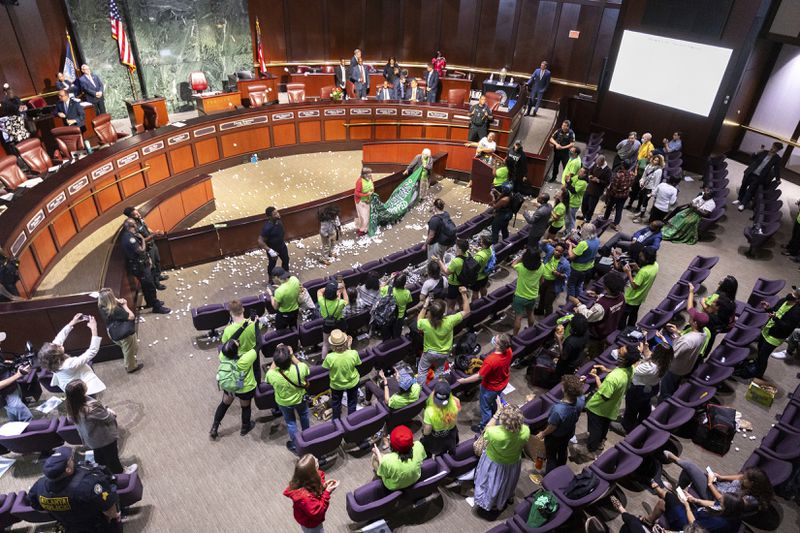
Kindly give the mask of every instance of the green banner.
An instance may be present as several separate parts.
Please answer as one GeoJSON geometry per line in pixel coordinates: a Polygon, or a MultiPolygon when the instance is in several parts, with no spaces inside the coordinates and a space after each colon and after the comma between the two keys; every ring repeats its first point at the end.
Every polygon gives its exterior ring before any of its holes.
{"type": "Polygon", "coordinates": [[[420,167],[411,174],[402,182],[398,185],[389,197],[386,202],[382,202],[376,193],[371,195],[370,210],[368,233],[371,237],[375,235],[379,226],[393,223],[401,219],[410,208],[417,200],[419,193],[419,189],[418,184],[424,168],[420,167]]]}

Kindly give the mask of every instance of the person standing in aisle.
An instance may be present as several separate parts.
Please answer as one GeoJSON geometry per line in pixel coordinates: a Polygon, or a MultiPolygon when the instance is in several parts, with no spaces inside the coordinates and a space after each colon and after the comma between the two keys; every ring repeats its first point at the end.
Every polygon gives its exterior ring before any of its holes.
{"type": "Polygon", "coordinates": [[[274,282],[273,272],[276,267],[278,258],[280,258],[282,269],[288,272],[290,270],[289,265],[289,260],[288,249],[285,242],[285,230],[278,211],[274,206],[266,207],[265,213],[267,220],[262,229],[258,241],[259,247],[267,252],[268,256],[268,281],[271,286],[274,282]]]}
{"type": "Polygon", "coordinates": [[[374,192],[374,185],[372,179],[372,172],[371,168],[363,167],[359,178],[357,179],[354,193],[356,210],[356,227],[357,235],[360,236],[367,234],[369,228],[370,210],[370,203],[372,195],[374,192]]]}
{"type": "Polygon", "coordinates": [[[570,129],[571,124],[569,120],[564,120],[560,128],[555,131],[550,137],[549,142],[553,147],[553,167],[550,182],[555,182],[558,176],[560,165],[566,167],[569,160],[570,150],[574,145],[575,141],[575,136],[574,131],[570,129]]]}

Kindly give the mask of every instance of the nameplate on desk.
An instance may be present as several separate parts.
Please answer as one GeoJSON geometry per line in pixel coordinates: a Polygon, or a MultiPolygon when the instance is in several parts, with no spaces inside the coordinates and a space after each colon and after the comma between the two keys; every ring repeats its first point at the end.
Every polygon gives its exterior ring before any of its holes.
{"type": "Polygon", "coordinates": [[[357,108],[351,108],[349,112],[350,112],[350,115],[357,116],[371,115],[372,113],[372,109],[370,108],[361,108],[355,107],[357,108]]]}
{"type": "Polygon", "coordinates": [[[11,254],[15,257],[17,256],[22,246],[26,241],[27,237],[23,230],[15,240],[10,247],[11,254]]]}
{"type": "Polygon", "coordinates": [[[139,156],[138,152],[134,152],[121,158],[117,159],[117,167],[120,168],[129,164],[135,161],[139,160],[139,156]]]}
{"type": "Polygon", "coordinates": [[[429,110],[428,112],[427,110],[427,118],[439,119],[443,119],[446,120],[449,118],[449,114],[446,112],[429,110]]]}
{"type": "Polygon", "coordinates": [[[215,132],[216,130],[215,126],[211,125],[206,127],[200,128],[193,131],[194,138],[195,137],[199,137],[207,135],[215,132]]]}
{"type": "Polygon", "coordinates": [[[493,119],[491,123],[492,126],[498,127],[500,126],[500,122],[499,119],[493,119]]]}
{"type": "Polygon", "coordinates": [[[298,111],[298,118],[312,118],[319,117],[320,115],[319,110],[305,110],[303,111],[298,111]]]}
{"type": "Polygon", "coordinates": [[[257,124],[263,124],[268,122],[268,118],[265,114],[261,116],[254,117],[228,122],[222,123],[219,127],[221,131],[257,124]]]}
{"type": "Polygon", "coordinates": [[[109,162],[104,165],[92,171],[91,176],[92,176],[92,180],[96,180],[105,175],[113,171],[113,163],[109,162]]]}
{"type": "Polygon", "coordinates": [[[26,226],[28,233],[32,233],[41,223],[45,218],[44,211],[40,209],[27,223],[26,226]]]}
{"type": "Polygon", "coordinates": [[[375,113],[376,115],[391,116],[396,116],[397,114],[397,109],[395,108],[377,108],[375,109],[375,113]]]}
{"type": "Polygon", "coordinates": [[[295,115],[294,116],[294,112],[283,112],[279,113],[273,113],[271,116],[272,120],[275,121],[289,120],[294,119],[295,115]]]}
{"type": "Polygon", "coordinates": [[[167,143],[171,146],[189,140],[190,136],[189,132],[185,132],[168,138],[167,143]]]}
{"type": "Polygon", "coordinates": [[[347,113],[346,112],[345,108],[333,108],[329,109],[325,109],[324,112],[324,116],[343,116],[347,113]]]}
{"type": "Polygon", "coordinates": [[[455,114],[451,117],[454,119],[461,120],[470,120],[470,117],[466,115],[461,115],[455,114]]]}
{"type": "Polygon", "coordinates": [[[401,115],[403,116],[410,117],[422,117],[424,112],[420,109],[402,109],[401,111],[401,115]]]}
{"type": "Polygon", "coordinates": [[[156,151],[163,149],[165,145],[163,141],[159,141],[154,143],[153,143],[142,148],[142,155],[147,155],[156,151]]]}
{"type": "Polygon", "coordinates": [[[62,190],[57,196],[53,198],[47,203],[46,207],[48,213],[50,213],[66,200],[66,193],[62,190]]]}
{"type": "Polygon", "coordinates": [[[89,184],[89,180],[86,175],[73,183],[68,187],[68,191],[70,195],[74,195],[89,184]]]}

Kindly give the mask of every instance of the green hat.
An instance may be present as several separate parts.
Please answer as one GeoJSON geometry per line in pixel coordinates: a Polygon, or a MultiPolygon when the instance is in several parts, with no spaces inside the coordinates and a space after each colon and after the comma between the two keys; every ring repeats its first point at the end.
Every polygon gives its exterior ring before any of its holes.
{"type": "Polygon", "coordinates": [[[534,494],[530,511],[527,522],[529,527],[538,528],[547,523],[558,510],[559,503],[553,493],[544,489],[534,494]]]}

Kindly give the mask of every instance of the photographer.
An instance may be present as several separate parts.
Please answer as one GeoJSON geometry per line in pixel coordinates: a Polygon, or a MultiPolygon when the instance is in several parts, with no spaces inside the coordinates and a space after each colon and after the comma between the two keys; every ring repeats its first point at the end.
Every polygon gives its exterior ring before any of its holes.
{"type": "MultiPolygon", "coordinates": [[[[22,421],[26,422],[32,420],[32,413],[24,403],[21,397],[21,391],[16,381],[30,372],[30,364],[24,364],[19,367],[16,363],[16,359],[12,354],[2,353],[3,360],[0,369],[0,395],[2,395],[7,415],[10,421],[22,421]]],[[[0,332],[0,342],[4,341],[6,336],[5,332],[0,332]]]]}
{"type": "Polygon", "coordinates": [[[39,349],[38,356],[41,366],[54,373],[50,384],[64,390],[67,384],[75,379],[79,379],[85,383],[87,388],[86,394],[95,397],[107,388],[94,372],[88,363],[96,356],[99,350],[101,339],[97,333],[97,324],[94,317],[78,313],[73,318],[58,334],[52,343],[46,343],[39,349]],[[89,348],[81,355],[73,357],[66,354],[63,345],[74,326],[81,322],[86,322],[92,335],[89,348]]]}
{"type": "Polygon", "coordinates": [[[656,250],[650,246],[645,246],[637,256],[638,263],[629,262],[622,265],[620,261],[620,254],[616,251],[612,253],[615,269],[622,271],[630,283],[624,294],[625,304],[622,318],[619,325],[620,331],[628,326],[635,327],[638,320],[639,308],[646,298],[654,282],[660,268],[656,260],[656,250]]]}

